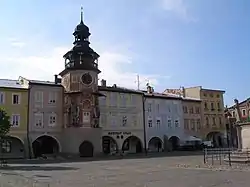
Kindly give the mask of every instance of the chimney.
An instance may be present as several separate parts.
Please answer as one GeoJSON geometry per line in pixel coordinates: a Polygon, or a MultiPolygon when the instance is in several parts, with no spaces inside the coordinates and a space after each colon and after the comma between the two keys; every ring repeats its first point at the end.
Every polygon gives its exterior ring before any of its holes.
{"type": "Polygon", "coordinates": [[[148,85],[147,88],[147,93],[152,94],[153,92],[153,88],[152,87],[148,85]]]}
{"type": "Polygon", "coordinates": [[[101,86],[106,87],[106,80],[102,79],[101,82],[101,86]]]}
{"type": "Polygon", "coordinates": [[[61,83],[61,78],[58,78],[58,75],[54,75],[54,80],[55,84],[61,83]]]}
{"type": "Polygon", "coordinates": [[[180,88],[182,89],[182,94],[184,98],[186,97],[185,90],[185,88],[184,87],[180,88]]]}
{"type": "Polygon", "coordinates": [[[113,84],[113,87],[116,88],[118,86],[115,84],[113,84]]]}

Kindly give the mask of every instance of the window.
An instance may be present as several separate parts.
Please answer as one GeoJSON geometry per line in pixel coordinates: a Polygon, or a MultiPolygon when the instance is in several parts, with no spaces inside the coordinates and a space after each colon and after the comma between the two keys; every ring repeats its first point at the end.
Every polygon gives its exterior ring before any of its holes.
{"type": "Polygon", "coordinates": [[[90,121],[90,112],[83,112],[83,123],[89,123],[90,121]]]}
{"type": "Polygon", "coordinates": [[[232,116],[235,117],[235,113],[236,112],[232,111],[232,116]]]}
{"type": "Polygon", "coordinates": [[[214,103],[211,103],[211,109],[213,112],[214,108],[214,103]]]}
{"type": "Polygon", "coordinates": [[[50,92],[49,95],[49,104],[55,104],[56,103],[56,99],[57,93],[55,92],[50,92]]]}
{"type": "Polygon", "coordinates": [[[187,106],[183,106],[183,111],[184,113],[188,113],[187,106]]]}
{"type": "Polygon", "coordinates": [[[20,104],[20,94],[12,94],[12,104],[20,104]]]}
{"type": "Polygon", "coordinates": [[[117,106],[117,93],[113,92],[111,92],[110,95],[110,102],[111,106],[117,106]]]}
{"type": "Polygon", "coordinates": [[[215,117],[211,118],[213,119],[213,125],[215,126],[216,125],[216,121],[215,117]]]}
{"type": "Polygon", "coordinates": [[[211,92],[210,97],[213,98],[213,94],[211,92]]]}
{"type": "Polygon", "coordinates": [[[172,123],[171,119],[168,119],[168,127],[171,128],[172,128],[172,123]]]}
{"type": "Polygon", "coordinates": [[[242,115],[245,116],[246,116],[246,110],[244,109],[242,109],[242,115]]]}
{"type": "Polygon", "coordinates": [[[11,142],[5,139],[2,139],[1,142],[1,152],[4,153],[11,153],[11,142]]]}
{"type": "Polygon", "coordinates": [[[221,110],[220,103],[219,101],[217,104],[218,111],[220,111],[221,110]]]}
{"type": "Polygon", "coordinates": [[[20,124],[20,115],[18,114],[13,114],[11,118],[11,123],[12,121],[11,125],[12,123],[12,127],[18,127],[20,124]]]}
{"type": "Polygon", "coordinates": [[[175,120],[175,127],[179,127],[179,120],[175,120]]]}
{"type": "Polygon", "coordinates": [[[57,121],[56,117],[57,119],[57,115],[55,114],[50,114],[49,117],[49,125],[50,127],[54,127],[56,125],[57,121]]]}
{"type": "Polygon", "coordinates": [[[222,124],[222,120],[220,116],[219,118],[219,122],[220,126],[222,124]]]}
{"type": "Polygon", "coordinates": [[[111,123],[111,126],[115,127],[117,124],[117,120],[116,115],[112,114],[111,115],[111,121],[110,119],[111,123]]]}
{"type": "Polygon", "coordinates": [[[133,126],[137,126],[137,117],[136,116],[132,116],[132,120],[133,126]]]}
{"type": "Polygon", "coordinates": [[[122,125],[123,127],[127,125],[127,116],[123,116],[122,119],[122,125]]]}
{"type": "Polygon", "coordinates": [[[99,97],[99,102],[100,106],[106,106],[106,97],[104,95],[103,97],[99,97]]]}
{"type": "Polygon", "coordinates": [[[204,93],[203,96],[206,97],[207,95],[208,94],[204,93]]]}
{"type": "Polygon", "coordinates": [[[193,119],[191,119],[191,129],[194,130],[195,130],[195,120],[193,119]]]}
{"type": "Polygon", "coordinates": [[[220,98],[220,96],[221,95],[217,94],[217,98],[220,98]]]}
{"type": "Polygon", "coordinates": [[[159,120],[158,118],[156,121],[157,128],[160,128],[161,122],[160,118],[159,120]]]}
{"type": "Polygon", "coordinates": [[[157,106],[157,113],[161,112],[160,111],[160,104],[158,102],[156,106],[157,106]]]}
{"type": "Polygon", "coordinates": [[[199,119],[197,119],[197,128],[198,130],[201,129],[201,120],[199,119]]]}
{"type": "Polygon", "coordinates": [[[189,120],[188,119],[184,119],[184,127],[185,129],[189,129],[189,120]]]}
{"type": "Polygon", "coordinates": [[[126,95],[121,93],[120,94],[120,106],[125,107],[126,105],[126,95]]]}
{"type": "Polygon", "coordinates": [[[207,110],[208,109],[207,104],[207,102],[205,102],[204,105],[204,109],[207,110]]]}
{"type": "Polygon", "coordinates": [[[193,108],[192,106],[189,110],[189,113],[192,114],[194,113],[193,108]]]}
{"type": "Polygon", "coordinates": [[[148,119],[148,127],[152,127],[152,126],[153,122],[152,124],[152,119],[148,119]]]}
{"type": "Polygon", "coordinates": [[[4,92],[0,92],[0,104],[4,104],[5,102],[5,96],[4,92]]]}
{"type": "Polygon", "coordinates": [[[43,102],[43,92],[41,91],[36,91],[35,94],[35,102],[43,102]]]}
{"type": "Polygon", "coordinates": [[[200,114],[200,107],[197,107],[195,108],[196,114],[200,114]]]}
{"type": "Polygon", "coordinates": [[[152,104],[150,103],[148,103],[148,112],[152,112],[152,104]]]}
{"type": "Polygon", "coordinates": [[[210,118],[206,117],[206,125],[209,129],[209,119],[210,118]]]}
{"type": "Polygon", "coordinates": [[[43,127],[43,113],[35,113],[34,118],[35,116],[35,126],[41,128],[43,127]]]}

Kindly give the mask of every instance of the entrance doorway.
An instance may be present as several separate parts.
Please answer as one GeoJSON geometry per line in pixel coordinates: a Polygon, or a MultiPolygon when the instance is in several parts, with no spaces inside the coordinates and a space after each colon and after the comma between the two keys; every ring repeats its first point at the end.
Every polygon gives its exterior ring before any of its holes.
{"type": "Polygon", "coordinates": [[[50,155],[55,154],[59,152],[59,144],[56,139],[50,136],[45,135],[37,138],[32,144],[33,153],[35,158],[40,157],[45,154],[50,155]]]}
{"type": "Polygon", "coordinates": [[[116,153],[118,151],[118,147],[117,143],[112,137],[108,136],[103,136],[102,139],[102,143],[103,153],[105,154],[109,154],[116,153]]]}
{"type": "Polygon", "coordinates": [[[122,147],[123,152],[124,151],[127,151],[129,153],[141,153],[143,148],[142,145],[142,144],[139,138],[135,136],[132,136],[128,137],[128,138],[124,140],[122,147]]]}
{"type": "Polygon", "coordinates": [[[94,151],[94,147],[92,143],[88,141],[84,141],[79,147],[80,158],[81,157],[93,157],[94,151]]]}

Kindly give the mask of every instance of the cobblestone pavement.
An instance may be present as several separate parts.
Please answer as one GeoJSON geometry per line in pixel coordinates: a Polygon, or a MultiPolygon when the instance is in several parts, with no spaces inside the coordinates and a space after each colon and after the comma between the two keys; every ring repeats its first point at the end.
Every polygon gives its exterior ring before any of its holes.
{"type": "Polygon", "coordinates": [[[4,169],[0,169],[0,184],[4,187],[9,187],[13,186],[18,187],[33,187],[43,187],[47,186],[58,187],[76,187],[80,186],[89,187],[142,187],[163,187],[167,186],[184,187],[249,187],[250,179],[249,175],[250,169],[246,168],[237,168],[204,166],[202,163],[203,159],[202,156],[182,156],[178,157],[168,157],[139,159],[131,159],[113,160],[86,162],[81,162],[54,164],[42,164],[38,165],[28,164],[13,164],[4,169]]]}

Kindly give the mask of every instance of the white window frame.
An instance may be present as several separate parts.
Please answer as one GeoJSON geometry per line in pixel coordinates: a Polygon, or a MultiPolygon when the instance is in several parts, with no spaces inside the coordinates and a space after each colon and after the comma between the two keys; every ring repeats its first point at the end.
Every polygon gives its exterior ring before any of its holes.
{"type": "Polygon", "coordinates": [[[118,100],[117,96],[117,92],[111,92],[110,95],[110,106],[114,106],[113,107],[117,106],[117,100],[118,100]]]}
{"type": "Polygon", "coordinates": [[[43,128],[44,126],[44,114],[42,113],[34,113],[34,126],[38,128],[43,128]]]}
{"type": "Polygon", "coordinates": [[[160,128],[161,124],[161,118],[157,118],[156,121],[156,127],[159,128],[160,128]]]}
{"type": "Polygon", "coordinates": [[[115,127],[117,124],[117,116],[111,113],[110,119],[110,123],[112,127],[115,127]]]}
{"type": "Polygon", "coordinates": [[[3,104],[5,104],[5,92],[0,92],[0,105],[3,104]]]}
{"type": "Polygon", "coordinates": [[[91,118],[90,116],[90,112],[88,111],[83,111],[82,114],[82,119],[83,123],[89,123],[91,118]]]}
{"type": "Polygon", "coordinates": [[[72,80],[70,81],[73,83],[77,83],[78,82],[77,77],[79,76],[75,75],[71,75],[72,80]]]}
{"type": "Polygon", "coordinates": [[[20,125],[21,120],[20,122],[21,119],[20,114],[12,114],[11,119],[11,127],[15,127],[14,128],[21,126],[20,125]]]}
{"type": "Polygon", "coordinates": [[[125,127],[127,126],[127,122],[128,122],[127,116],[122,116],[122,126],[125,127]]]}
{"type": "Polygon", "coordinates": [[[152,103],[150,102],[148,102],[147,106],[147,110],[148,112],[152,112],[152,103]]]}
{"type": "Polygon", "coordinates": [[[15,105],[20,105],[21,103],[21,94],[19,93],[12,93],[12,104],[15,105]],[[18,96],[18,103],[14,103],[14,97],[15,95],[18,96]]]}
{"type": "Polygon", "coordinates": [[[148,127],[151,128],[153,127],[153,121],[150,117],[148,120],[148,127]]]}
{"type": "Polygon", "coordinates": [[[175,127],[176,128],[178,128],[180,126],[179,119],[177,119],[174,121],[175,127]]]}
{"type": "Polygon", "coordinates": [[[49,127],[53,127],[56,126],[57,122],[57,114],[55,113],[51,113],[50,115],[49,113],[48,121],[48,125],[49,127]]]}
{"type": "Polygon", "coordinates": [[[172,121],[169,117],[167,121],[168,128],[172,128],[172,121]]]}
{"type": "Polygon", "coordinates": [[[242,109],[241,111],[242,113],[242,116],[246,116],[246,115],[246,109],[242,109]],[[244,115],[243,113],[244,113],[245,113],[244,115]],[[245,112],[243,112],[243,111],[244,111],[245,112]]]}
{"type": "Polygon", "coordinates": [[[54,92],[49,92],[49,94],[48,103],[52,105],[55,105],[57,101],[57,92],[53,91],[54,92]]]}
{"type": "Polygon", "coordinates": [[[43,103],[43,92],[41,91],[36,91],[35,94],[35,102],[38,103],[43,103]]]}

